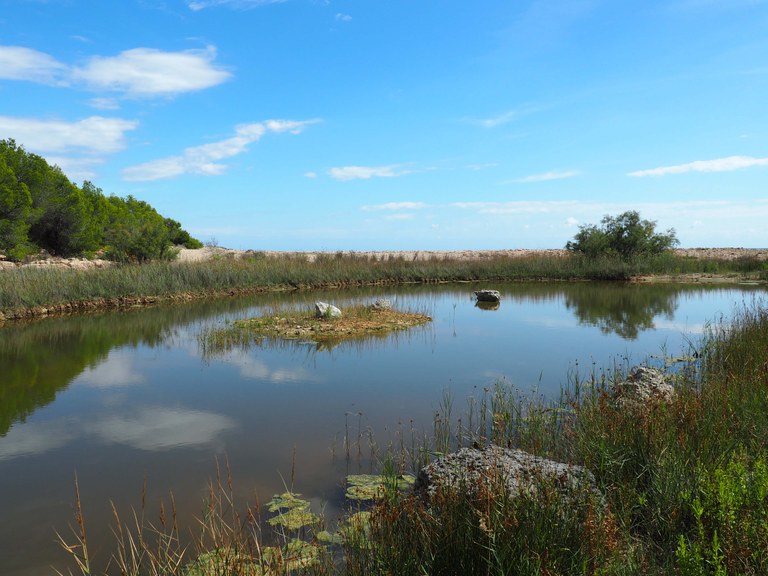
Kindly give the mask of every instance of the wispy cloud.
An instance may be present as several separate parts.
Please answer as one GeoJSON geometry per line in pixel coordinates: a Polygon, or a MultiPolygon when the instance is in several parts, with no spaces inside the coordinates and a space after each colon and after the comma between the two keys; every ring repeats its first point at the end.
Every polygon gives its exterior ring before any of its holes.
{"type": "Polygon", "coordinates": [[[68,72],[68,67],[49,55],[29,48],[17,46],[0,46],[0,79],[30,81],[45,84],[55,84],[64,83],[68,72]]]}
{"type": "Polygon", "coordinates": [[[525,214],[558,212],[569,207],[574,207],[579,204],[575,201],[512,201],[510,202],[456,202],[449,205],[452,207],[465,210],[473,210],[485,214],[525,214]]]}
{"type": "Polygon", "coordinates": [[[111,153],[121,150],[125,147],[125,133],[137,128],[138,122],[124,119],[93,116],[74,122],[0,116],[0,133],[7,137],[13,138],[31,150],[39,152],[70,152],[77,150],[93,154],[102,154],[111,153]]]}
{"type": "Polygon", "coordinates": [[[228,167],[219,161],[241,154],[246,151],[249,145],[259,140],[267,133],[284,133],[299,134],[309,125],[319,122],[319,120],[298,121],[288,120],[269,120],[264,122],[245,124],[236,126],[234,136],[223,140],[185,149],[181,155],[158,159],[127,168],[121,173],[124,179],[130,181],[149,181],[172,178],[187,174],[205,175],[209,176],[222,174],[228,167]]]}
{"type": "Polygon", "coordinates": [[[510,123],[522,117],[539,110],[539,108],[535,106],[523,106],[519,108],[506,111],[498,115],[491,117],[471,120],[471,123],[478,125],[485,128],[495,128],[502,125],[510,123]]]}
{"type": "Polygon", "coordinates": [[[147,48],[137,48],[125,51],[113,57],[93,56],[86,66],[73,70],[73,78],[84,81],[94,89],[123,92],[129,95],[142,97],[173,95],[205,89],[222,83],[231,77],[231,73],[215,66],[213,62],[216,56],[216,49],[212,45],[203,50],[189,50],[177,52],[168,52],[147,48]]]}
{"type": "Polygon", "coordinates": [[[362,211],[385,211],[408,210],[412,210],[428,208],[430,205],[423,202],[392,202],[376,205],[368,205],[360,207],[362,211]]]}
{"type": "Polygon", "coordinates": [[[512,181],[516,183],[532,183],[556,180],[571,178],[580,175],[580,171],[569,171],[557,172],[553,171],[540,174],[531,175],[521,178],[512,181]]]}
{"type": "Polygon", "coordinates": [[[352,16],[345,14],[341,13],[337,13],[335,16],[335,20],[340,21],[347,22],[352,20],[352,16]]]}
{"type": "Polygon", "coordinates": [[[378,177],[397,177],[406,175],[412,173],[414,170],[403,169],[398,165],[390,165],[386,166],[373,167],[357,166],[335,167],[329,170],[328,174],[335,179],[341,181],[348,181],[358,179],[368,179],[378,177]]]}
{"type": "MultiPolygon", "coordinates": [[[[51,85],[69,86],[83,84],[90,90],[117,92],[135,97],[170,96],[205,89],[223,83],[231,77],[230,72],[214,64],[216,49],[212,45],[202,49],[171,52],[148,48],[136,48],[122,52],[115,56],[92,56],[83,66],[69,66],[42,52],[19,46],[0,46],[0,79],[27,81],[51,85]]],[[[106,99],[94,99],[94,105],[104,107],[106,99]]]]}
{"type": "Polygon", "coordinates": [[[684,164],[641,170],[628,173],[627,175],[633,177],[661,176],[671,174],[679,174],[689,172],[719,172],[732,171],[757,166],[768,166],[768,158],[756,158],[748,156],[731,156],[723,158],[701,161],[696,161],[684,164]]]}
{"type": "Polygon", "coordinates": [[[192,11],[198,11],[211,7],[224,6],[236,9],[250,9],[265,5],[281,3],[285,2],[287,0],[192,0],[187,2],[189,7],[192,11]]]}

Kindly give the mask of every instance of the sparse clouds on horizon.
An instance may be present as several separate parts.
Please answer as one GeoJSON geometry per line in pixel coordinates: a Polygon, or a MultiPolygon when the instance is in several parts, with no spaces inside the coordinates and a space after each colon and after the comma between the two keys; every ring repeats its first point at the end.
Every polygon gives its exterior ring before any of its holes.
{"type": "Polygon", "coordinates": [[[399,210],[406,210],[423,209],[431,206],[423,202],[391,202],[377,205],[370,205],[362,206],[360,210],[367,211],[399,210]]]}
{"type": "Polygon", "coordinates": [[[357,179],[386,178],[403,176],[412,173],[414,170],[402,169],[400,164],[375,167],[355,166],[335,167],[328,170],[328,174],[333,178],[340,181],[349,181],[357,179]]]}
{"type": "Polygon", "coordinates": [[[211,7],[224,6],[242,10],[255,8],[261,6],[282,3],[287,0],[192,0],[188,2],[188,7],[194,11],[198,11],[211,7]]]}
{"type": "Polygon", "coordinates": [[[679,174],[689,172],[724,172],[737,170],[757,166],[768,166],[768,158],[756,158],[748,156],[731,156],[723,158],[703,161],[696,161],[683,164],[636,171],[628,173],[627,176],[634,177],[661,176],[671,174],[679,174]]]}
{"type": "Polygon", "coordinates": [[[546,173],[531,175],[521,178],[512,181],[516,183],[531,183],[565,179],[571,178],[580,175],[580,171],[568,171],[558,172],[552,171],[546,173]]]}
{"type": "Polygon", "coordinates": [[[308,126],[320,120],[297,121],[289,120],[269,120],[264,122],[244,124],[235,127],[235,135],[226,139],[185,149],[181,155],[158,159],[127,168],[121,174],[126,181],[151,181],[172,178],[187,174],[212,176],[222,174],[228,166],[219,161],[238,155],[246,151],[249,145],[259,140],[267,133],[284,133],[299,134],[308,126]]]}

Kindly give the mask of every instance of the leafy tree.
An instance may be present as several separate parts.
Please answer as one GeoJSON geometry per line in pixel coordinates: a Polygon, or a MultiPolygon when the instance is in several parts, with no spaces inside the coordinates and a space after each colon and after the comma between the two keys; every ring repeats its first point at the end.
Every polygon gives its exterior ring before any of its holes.
{"type": "Polygon", "coordinates": [[[178,222],[170,218],[166,218],[165,223],[168,229],[171,243],[175,245],[180,245],[190,249],[197,249],[203,247],[203,243],[196,239],[191,237],[189,233],[181,228],[181,224],[178,222]]]}
{"type": "Polygon", "coordinates": [[[0,158],[0,250],[6,251],[11,258],[18,259],[23,258],[30,250],[27,240],[27,234],[29,227],[27,221],[32,205],[32,200],[27,186],[23,183],[17,181],[14,173],[1,156],[0,158]]]}
{"type": "Polygon", "coordinates": [[[628,211],[614,217],[607,215],[602,218],[600,226],[594,225],[581,225],[573,241],[569,241],[566,245],[567,250],[591,257],[606,256],[617,256],[623,259],[628,260],[641,255],[653,255],[660,254],[679,244],[674,228],[662,233],[655,232],[656,222],[642,219],[637,211],[628,211]]]}
{"type": "Polygon", "coordinates": [[[155,259],[170,259],[173,255],[169,231],[164,218],[159,214],[146,202],[137,200],[131,196],[126,199],[112,196],[108,198],[109,205],[108,214],[109,222],[105,235],[105,239],[108,245],[107,254],[110,258],[120,261],[143,262],[155,259]]]}

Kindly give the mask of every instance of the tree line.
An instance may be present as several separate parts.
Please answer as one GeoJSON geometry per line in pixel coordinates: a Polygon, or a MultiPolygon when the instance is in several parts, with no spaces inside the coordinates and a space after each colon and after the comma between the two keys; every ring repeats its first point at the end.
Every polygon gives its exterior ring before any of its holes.
{"type": "Polygon", "coordinates": [[[203,244],[188,234],[177,221],[162,216],[150,205],[131,196],[124,198],[104,195],[101,189],[87,180],[80,187],[70,181],[58,166],[52,166],[42,157],[27,151],[12,139],[0,140],[0,251],[12,260],[20,261],[43,250],[60,257],[92,256],[98,253],[109,259],[125,262],[172,258],[174,244],[197,249],[203,244]]]}

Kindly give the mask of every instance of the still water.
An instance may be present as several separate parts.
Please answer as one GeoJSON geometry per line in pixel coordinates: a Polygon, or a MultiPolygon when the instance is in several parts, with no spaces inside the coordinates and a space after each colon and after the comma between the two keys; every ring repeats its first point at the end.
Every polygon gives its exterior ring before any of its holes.
{"type": "Polygon", "coordinates": [[[473,285],[468,284],[268,295],[45,320],[0,329],[0,574],[11,576],[52,574],[54,566],[66,572],[66,556],[55,542],[56,530],[67,535],[73,522],[74,482],[78,479],[92,551],[101,562],[108,558],[110,501],[124,513],[140,505],[145,478],[149,509],[172,491],[184,524],[199,514],[208,481],[216,474],[217,462],[230,464],[236,493],[244,502],[265,501],[291,484],[329,518],[337,514],[343,498],[342,480],[350,472],[369,471],[372,450],[379,454],[404,435],[428,433],[446,391],[453,398],[455,414],[500,378],[521,391],[556,396],[573,374],[640,363],[689,352],[708,324],[729,316],[736,306],[764,297],[764,288],[597,284],[473,285]],[[316,299],[340,305],[371,301],[388,297],[398,309],[426,312],[434,319],[429,325],[381,338],[351,342],[327,349],[300,342],[269,342],[220,354],[207,354],[198,339],[203,331],[283,306],[310,308],[316,299]],[[471,297],[474,288],[499,288],[503,300],[497,310],[477,309],[471,297]]]}

